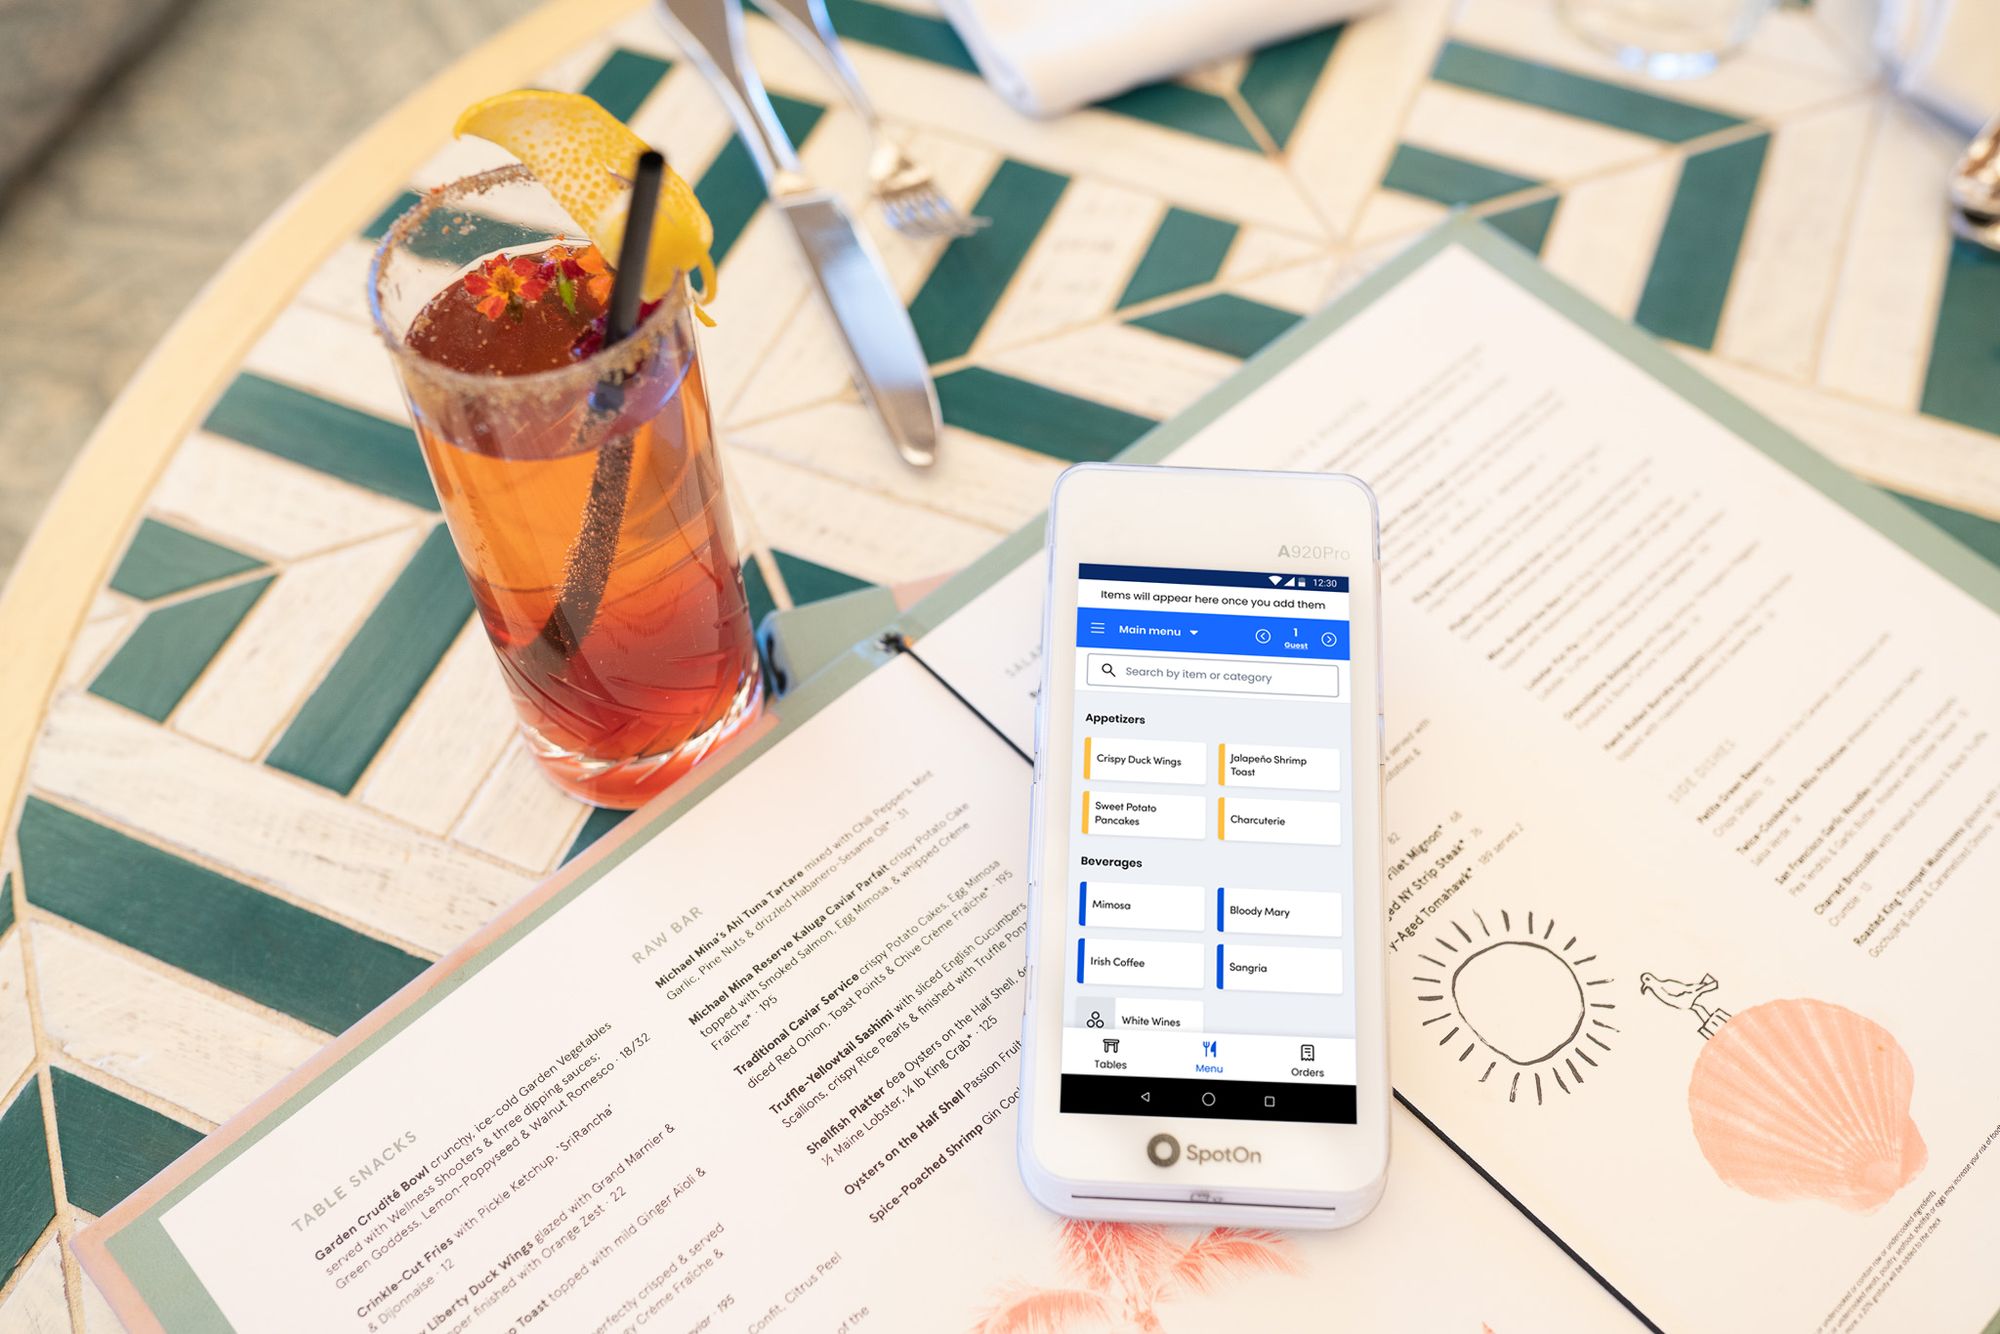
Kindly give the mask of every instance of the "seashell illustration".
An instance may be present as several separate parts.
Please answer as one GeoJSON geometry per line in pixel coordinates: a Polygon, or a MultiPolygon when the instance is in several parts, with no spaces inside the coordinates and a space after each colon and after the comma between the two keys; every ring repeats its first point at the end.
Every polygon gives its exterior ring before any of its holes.
{"type": "Polygon", "coordinates": [[[1757,1197],[1773,1200],[1818,1199],[1856,1211],[1874,1210],[1915,1177],[1927,1160],[1927,1148],[1909,1112],[1915,1078],[1909,1058],[1891,1034],[1874,1021],[1838,1005],[1813,999],[1789,999],[1760,1004],[1735,1014],[1714,1031],[1695,1064],[1688,1095],[1694,1134],[1705,1157],[1724,1182],[1757,1197]]]}

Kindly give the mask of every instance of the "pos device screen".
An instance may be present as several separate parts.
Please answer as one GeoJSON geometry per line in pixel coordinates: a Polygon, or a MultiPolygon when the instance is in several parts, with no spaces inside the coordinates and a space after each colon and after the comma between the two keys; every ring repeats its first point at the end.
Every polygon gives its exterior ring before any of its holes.
{"type": "Polygon", "coordinates": [[[1356,1121],[1354,969],[1349,948],[1353,908],[1350,627],[1346,576],[1088,564],[1079,566],[1070,756],[1071,790],[1061,908],[1067,920],[1059,1109],[1067,1113],[1346,1123],[1356,1121]]]}

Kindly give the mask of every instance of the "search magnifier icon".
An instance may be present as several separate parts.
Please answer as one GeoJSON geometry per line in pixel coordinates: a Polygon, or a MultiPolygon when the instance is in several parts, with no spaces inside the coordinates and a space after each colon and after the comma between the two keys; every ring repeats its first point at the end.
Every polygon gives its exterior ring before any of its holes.
{"type": "Polygon", "coordinates": [[[1100,664],[1100,670],[1102,674],[1109,676],[1115,676],[1115,672],[1112,664],[1108,662],[1100,664]]]}

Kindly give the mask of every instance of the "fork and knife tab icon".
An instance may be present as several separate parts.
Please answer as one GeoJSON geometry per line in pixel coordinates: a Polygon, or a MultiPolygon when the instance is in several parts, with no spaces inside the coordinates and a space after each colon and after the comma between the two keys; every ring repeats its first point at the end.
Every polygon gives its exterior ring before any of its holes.
{"type": "MultiPolygon", "coordinates": [[[[855,383],[901,457],[912,466],[929,467],[935,460],[941,421],[936,391],[918,335],[876,251],[841,200],[808,178],[747,54],[741,0],[656,0],[659,16],[686,56],[701,71],[728,112],[763,179],[772,205],[784,220],[841,335],[855,383]]],[[[979,225],[942,203],[921,172],[902,157],[899,181],[878,174],[878,191],[899,230],[959,235],[979,225]]],[[[872,131],[877,123],[836,45],[819,0],[773,0],[780,27],[837,75],[872,131]]]]}

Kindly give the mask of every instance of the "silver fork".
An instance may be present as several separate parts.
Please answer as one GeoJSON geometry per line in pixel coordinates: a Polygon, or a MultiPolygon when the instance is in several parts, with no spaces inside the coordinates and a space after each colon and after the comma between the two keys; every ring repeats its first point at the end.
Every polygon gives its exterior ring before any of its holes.
{"type": "Polygon", "coordinates": [[[759,8],[818,63],[833,80],[866,126],[873,144],[869,167],[872,191],[891,229],[912,237],[968,236],[987,225],[988,219],[963,213],[940,189],[929,172],[892,139],[849,60],[822,0],[756,0],[759,8]]]}

